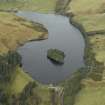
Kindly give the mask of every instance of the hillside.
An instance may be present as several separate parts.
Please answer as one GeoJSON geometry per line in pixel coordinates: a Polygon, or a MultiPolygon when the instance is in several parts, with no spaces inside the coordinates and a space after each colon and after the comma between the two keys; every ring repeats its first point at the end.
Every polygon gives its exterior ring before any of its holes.
{"type": "Polygon", "coordinates": [[[15,1],[11,0],[8,0],[8,2],[4,0],[1,0],[0,5],[0,10],[12,10],[10,9],[15,10],[19,10],[17,9],[22,10],[34,11],[47,13],[49,12],[51,12],[49,13],[54,12],[56,1],[57,0],[15,0],[17,1],[13,0],[15,1]]]}
{"type": "Polygon", "coordinates": [[[2,95],[0,99],[0,104],[5,105],[16,105],[24,103],[24,105],[28,104],[29,105],[34,103],[36,105],[38,102],[39,104],[40,105],[52,105],[53,101],[54,102],[58,105],[60,105],[61,99],[60,94],[62,94],[62,88],[45,85],[43,85],[32,79],[30,75],[29,74],[24,72],[23,68],[22,68],[20,63],[21,63],[20,55],[16,55],[14,51],[20,46],[24,44],[29,41],[33,40],[37,40],[44,39],[48,38],[48,33],[47,29],[44,28],[44,26],[38,23],[34,23],[26,20],[23,18],[17,17],[14,13],[2,12],[5,10],[12,10],[16,9],[23,10],[35,11],[47,13],[50,11],[50,12],[54,11],[54,9],[55,1],[50,2],[47,0],[43,2],[43,0],[33,0],[31,1],[15,1],[17,2],[10,1],[6,2],[8,1],[1,2],[0,0],[0,11],[1,9],[0,16],[0,76],[3,75],[3,77],[0,77],[1,78],[0,83],[0,94],[2,95]],[[33,94],[30,94],[30,90],[31,92],[33,94]],[[13,54],[11,53],[14,52],[13,54]],[[13,63],[15,62],[16,64],[13,63]],[[10,56],[9,54],[10,52],[10,56]],[[23,98],[24,96],[24,100],[23,98]]]}
{"type": "Polygon", "coordinates": [[[36,24],[38,23],[34,24],[31,22],[29,22],[24,19],[18,17],[11,13],[0,12],[0,54],[5,54],[10,50],[15,50],[19,45],[23,44],[28,41],[34,39],[36,40],[42,38],[47,38],[47,30],[43,28],[43,26],[36,24]],[[45,31],[45,32],[43,31],[44,29],[45,31]],[[42,33],[41,31],[42,29],[42,33]]]}
{"type": "Polygon", "coordinates": [[[71,0],[71,2],[70,2],[65,10],[65,11],[68,15],[69,12],[73,14],[72,20],[75,24],[77,26],[82,26],[82,29],[81,27],[77,27],[83,31],[84,31],[86,36],[87,36],[88,44],[88,49],[85,56],[86,64],[91,67],[89,68],[90,72],[88,74],[86,78],[81,81],[81,85],[82,87],[78,94],[76,98],[75,104],[73,105],[104,105],[105,103],[104,99],[105,95],[103,94],[104,92],[105,87],[104,82],[105,82],[104,78],[105,66],[104,67],[105,59],[105,50],[104,46],[105,40],[105,18],[104,20],[105,14],[105,1],[103,0],[71,0]],[[80,25],[77,25],[78,24],[80,25]]]}

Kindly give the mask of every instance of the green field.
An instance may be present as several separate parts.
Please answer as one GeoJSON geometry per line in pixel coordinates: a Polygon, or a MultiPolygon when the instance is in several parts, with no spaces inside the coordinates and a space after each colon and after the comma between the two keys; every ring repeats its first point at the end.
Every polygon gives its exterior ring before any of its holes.
{"type": "Polygon", "coordinates": [[[23,0],[18,0],[14,2],[13,1],[7,2],[0,2],[0,9],[5,9],[3,10],[10,9],[17,9],[21,10],[34,11],[48,13],[49,12],[51,12],[49,13],[54,12],[56,1],[57,0],[27,0],[21,1],[23,0]]]}
{"type": "MultiPolygon", "coordinates": [[[[44,27],[36,23],[33,25],[31,22],[27,21],[24,19],[16,16],[12,13],[0,12],[0,55],[7,54],[9,50],[13,51],[22,44],[23,44],[28,41],[34,39],[38,39],[43,38],[43,39],[47,38],[48,32],[47,34],[47,30],[43,28],[44,27]]],[[[6,92],[10,94],[16,94],[22,92],[22,91],[24,88],[29,82],[30,81],[32,81],[32,78],[27,75],[27,74],[23,72],[21,68],[20,68],[16,70],[15,74],[13,74],[13,77],[12,77],[14,81],[10,82],[12,83],[6,84],[4,83],[0,85],[1,88],[5,89],[6,92]]]]}
{"type": "Polygon", "coordinates": [[[0,84],[0,88],[6,90],[4,91],[10,95],[15,94],[19,94],[21,91],[22,93],[22,91],[27,84],[31,81],[33,81],[33,79],[27,74],[23,72],[22,68],[17,67],[16,71],[12,76],[12,81],[9,83],[2,83],[0,84]]]}
{"type": "Polygon", "coordinates": [[[73,19],[77,22],[83,25],[86,31],[86,32],[97,31],[101,31],[105,30],[105,22],[104,17],[105,19],[105,13],[104,15],[105,11],[105,1],[103,0],[99,1],[101,0],[71,0],[71,1],[68,6],[67,9],[68,7],[67,11],[70,11],[75,15],[73,19]]]}
{"type": "Polygon", "coordinates": [[[10,90],[11,94],[16,94],[21,93],[24,88],[29,82],[33,81],[33,79],[20,68],[17,68],[16,72],[13,77],[13,79],[10,86],[10,90]]]}
{"type": "MultiPolygon", "coordinates": [[[[0,12],[0,53],[1,55],[6,54],[11,50],[11,51],[16,50],[16,48],[30,40],[37,40],[41,38],[41,39],[45,39],[48,37],[48,33],[46,29],[41,25],[37,23],[36,22],[33,26],[33,23],[25,20],[25,19],[16,16],[12,13],[2,12],[0,12]]],[[[0,2],[0,9],[3,10],[17,9],[22,10],[34,11],[47,13],[50,12],[50,13],[54,11],[55,7],[55,0],[50,1],[48,0],[30,0],[32,1],[28,1],[6,2],[0,2]]],[[[0,89],[3,89],[5,93],[9,95],[9,96],[14,95],[17,97],[22,93],[24,89],[27,85],[30,82],[34,81],[29,75],[22,70],[22,68],[18,67],[16,68],[16,72],[12,74],[12,81],[11,81],[8,83],[0,83],[0,89]]],[[[52,100],[51,99],[52,95],[50,87],[46,85],[43,85],[35,81],[36,82],[38,86],[37,87],[35,90],[35,94],[38,94],[39,98],[40,96],[41,101],[40,105],[50,105],[52,104],[52,100]]],[[[59,104],[60,102],[59,95],[56,95],[56,98],[59,100],[56,100],[57,104],[57,105],[61,105],[59,104]]],[[[28,98],[31,99],[31,98],[32,97],[28,98]]]]}
{"type": "MultiPolygon", "coordinates": [[[[34,80],[26,73],[21,69],[23,68],[17,67],[16,71],[12,76],[12,81],[9,83],[1,83],[0,85],[0,89],[3,89],[9,96],[13,95],[17,96],[22,93],[26,85],[28,85],[29,82],[33,82],[34,80]]],[[[43,85],[39,83],[36,81],[35,82],[37,83],[37,87],[33,90],[33,94],[37,94],[38,96],[41,100],[41,101],[39,105],[52,105],[52,99],[51,101],[52,94],[51,92],[52,88],[53,87],[51,87],[47,85],[43,85]]],[[[60,87],[59,90],[56,92],[58,92],[55,97],[56,101],[57,104],[55,105],[60,105],[61,99],[60,101],[60,96],[59,92],[61,91],[60,87]]],[[[59,87],[55,87],[53,88],[58,88],[59,87]]],[[[28,98],[31,99],[31,97],[28,98]]]]}
{"type": "Polygon", "coordinates": [[[44,32],[43,29],[44,29],[43,26],[37,25],[39,24],[34,25],[30,22],[25,20],[22,18],[20,18],[11,13],[1,12],[0,13],[0,54],[4,54],[8,52],[10,50],[14,50],[21,44],[23,44],[28,41],[34,39],[38,39],[43,38],[43,39],[47,38],[47,31],[46,28],[44,32]]]}
{"type": "Polygon", "coordinates": [[[105,0],[100,0],[102,1],[98,0],[71,0],[71,1],[67,8],[69,12],[69,8],[74,14],[78,15],[82,14],[81,15],[85,14],[83,15],[88,14],[93,14],[105,12],[105,0]]]}
{"type": "Polygon", "coordinates": [[[75,16],[74,19],[76,21],[81,24],[82,24],[85,29],[86,32],[90,32],[101,31],[105,31],[105,14],[101,14],[89,15],[85,14],[87,15],[81,15],[83,16],[79,15],[81,16],[75,16]]]}
{"type": "Polygon", "coordinates": [[[105,42],[105,34],[101,35],[103,34],[98,34],[94,36],[91,36],[89,37],[91,45],[92,45],[93,49],[92,49],[95,54],[95,57],[98,62],[100,62],[105,63],[105,46],[104,48],[105,42]]]}
{"type": "Polygon", "coordinates": [[[105,81],[103,82],[96,82],[96,83],[93,81],[88,81],[87,85],[85,80],[85,87],[83,87],[83,88],[78,94],[74,105],[105,105],[105,99],[104,101],[105,97],[105,93],[104,95],[105,87],[105,81]]]}
{"type": "MultiPolygon", "coordinates": [[[[102,77],[103,75],[102,80],[97,82],[90,79],[89,78],[84,80],[82,84],[82,88],[79,92],[76,97],[75,104],[73,105],[105,105],[105,99],[104,101],[105,95],[104,93],[105,89],[105,68],[104,70],[105,66],[105,32],[105,0],[71,0],[71,1],[66,9],[68,11],[66,11],[68,14],[70,10],[74,15],[73,20],[74,21],[80,24],[84,27],[85,31],[85,32],[89,34],[89,36],[87,36],[90,46],[91,49],[90,49],[94,56],[93,55],[89,55],[90,57],[95,58],[95,59],[97,62],[101,62],[103,64],[102,67],[102,71],[104,71],[102,77]],[[104,65],[104,69],[103,67],[104,65]]],[[[95,72],[93,72],[93,75],[96,75],[95,72]]],[[[101,66],[97,64],[97,67],[99,67],[101,66]]],[[[101,72],[99,68],[98,71],[99,72],[101,72]]],[[[95,70],[93,69],[92,69],[93,71],[95,70]]]]}

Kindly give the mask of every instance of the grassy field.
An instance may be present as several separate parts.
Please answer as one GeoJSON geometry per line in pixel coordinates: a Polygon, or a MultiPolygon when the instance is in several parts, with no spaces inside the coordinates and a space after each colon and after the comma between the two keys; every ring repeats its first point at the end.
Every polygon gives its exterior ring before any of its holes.
{"type": "MultiPolygon", "coordinates": [[[[17,95],[22,92],[24,88],[28,83],[33,81],[33,79],[20,68],[17,68],[16,72],[13,76],[13,81],[8,85],[7,92],[9,92],[9,94],[13,94],[17,95]]],[[[50,90],[49,86],[45,85],[43,85],[39,83],[36,81],[37,85],[38,85],[34,90],[35,94],[39,95],[37,96],[40,97],[41,101],[40,105],[51,105],[51,91],[50,93],[51,89],[50,90]]],[[[58,102],[61,100],[57,100],[58,102]]],[[[59,97],[58,95],[57,97],[59,97]]],[[[59,105],[58,103],[57,105],[59,105]]]]}
{"type": "Polygon", "coordinates": [[[34,25],[30,22],[26,21],[23,19],[18,17],[13,14],[9,13],[0,12],[0,54],[4,54],[8,52],[10,50],[15,50],[20,44],[24,44],[27,40],[28,41],[32,39],[38,39],[43,38],[43,39],[47,37],[47,31],[43,32],[45,31],[41,30],[41,28],[42,26],[37,25],[39,24],[34,25]]]}
{"type": "Polygon", "coordinates": [[[10,93],[12,94],[16,94],[21,93],[24,88],[29,82],[33,81],[33,79],[20,68],[17,68],[16,72],[13,76],[13,81],[9,84],[11,84],[9,88],[10,88],[10,93]]]}
{"type": "Polygon", "coordinates": [[[92,14],[87,15],[89,14],[82,15],[78,15],[74,17],[74,20],[83,25],[85,29],[86,32],[90,32],[99,31],[105,31],[105,14],[104,13],[102,14],[98,14],[90,15],[92,14]]]}
{"type": "MultiPolygon", "coordinates": [[[[47,30],[44,29],[43,26],[42,26],[38,24],[37,23],[33,25],[31,22],[25,20],[25,19],[18,17],[11,13],[1,12],[0,13],[0,53],[1,55],[6,54],[7,54],[9,50],[16,50],[17,47],[21,45],[19,44],[23,44],[28,41],[34,39],[47,38],[48,32],[47,34],[47,30]]],[[[3,83],[5,84],[0,84],[0,87],[5,89],[6,92],[10,94],[15,94],[20,93],[30,80],[31,82],[32,80],[33,79],[26,74],[19,68],[16,72],[15,76],[12,82],[12,83],[7,84],[3,83]]]]}
{"type": "Polygon", "coordinates": [[[18,0],[14,2],[13,1],[9,2],[0,2],[0,9],[5,9],[3,10],[10,9],[16,9],[23,10],[34,11],[48,13],[49,12],[51,12],[49,13],[54,12],[56,1],[57,0],[27,0],[21,1],[23,0],[18,0]]]}
{"type": "Polygon", "coordinates": [[[16,71],[12,76],[12,81],[9,83],[0,83],[0,88],[6,90],[4,91],[10,95],[15,94],[16,95],[22,92],[22,91],[27,84],[31,81],[33,81],[33,79],[27,74],[23,72],[22,68],[18,67],[17,67],[16,71]]]}
{"type": "MultiPolygon", "coordinates": [[[[22,70],[22,68],[18,67],[17,67],[16,71],[12,76],[12,81],[8,83],[0,83],[0,89],[3,89],[7,94],[11,96],[12,95],[19,96],[20,92],[21,94],[23,90],[28,83],[34,81],[29,75],[22,70]]],[[[38,95],[39,99],[41,100],[39,104],[40,105],[52,105],[52,99],[53,95],[51,91],[52,91],[53,88],[54,89],[56,93],[55,94],[54,99],[56,103],[56,105],[60,105],[61,101],[60,95],[61,93],[62,88],[56,87],[51,88],[53,87],[52,86],[44,85],[35,81],[37,83],[37,87],[33,90],[33,95],[34,93],[38,95]]],[[[31,97],[28,98],[31,99],[31,97]]]]}
{"type": "Polygon", "coordinates": [[[46,87],[42,86],[40,86],[36,88],[35,91],[35,93],[36,91],[41,100],[41,103],[38,105],[53,105],[53,103],[54,99],[56,104],[54,105],[62,105],[60,104],[61,102],[60,93],[59,95],[60,91],[56,91],[54,97],[53,96],[52,91],[51,93],[52,89],[51,88],[44,86],[46,87]],[[53,102],[52,99],[52,98],[54,98],[53,102]]]}
{"type": "Polygon", "coordinates": [[[104,47],[105,43],[105,34],[101,35],[102,34],[100,34],[93,36],[89,36],[89,39],[93,49],[92,49],[95,54],[95,57],[98,62],[100,62],[105,63],[105,45],[104,47]]]}
{"type": "Polygon", "coordinates": [[[85,81],[85,86],[80,92],[77,97],[74,105],[105,105],[105,99],[104,101],[105,97],[105,93],[104,95],[105,87],[105,82],[101,82],[100,84],[100,82],[96,82],[96,84],[94,81],[88,80],[89,81],[85,81]]]}
{"type": "Polygon", "coordinates": [[[80,24],[84,27],[86,33],[90,33],[90,36],[88,36],[89,40],[90,45],[91,43],[91,48],[94,53],[95,53],[95,57],[97,61],[102,62],[104,63],[105,61],[105,46],[104,48],[105,40],[105,8],[104,4],[105,6],[105,1],[103,0],[99,1],[101,0],[87,0],[89,1],[85,0],[72,0],[68,6],[67,8],[71,10],[75,16],[74,15],[73,20],[80,24]],[[98,34],[95,34],[95,32],[97,33],[98,31],[98,34]],[[91,33],[94,32],[94,34],[91,33]]]}
{"type": "Polygon", "coordinates": [[[104,12],[105,12],[105,0],[100,0],[102,1],[98,0],[71,0],[71,1],[67,8],[69,9],[67,10],[71,9],[72,12],[77,15],[78,13],[78,15],[83,14],[81,15],[86,14],[95,14],[101,12],[99,13],[104,12]]]}
{"type": "MultiPolygon", "coordinates": [[[[6,54],[10,50],[16,50],[16,48],[28,41],[31,40],[35,39],[36,40],[44,38],[42,39],[44,39],[48,37],[48,32],[43,26],[38,24],[38,23],[33,24],[32,22],[27,21],[24,19],[16,16],[12,13],[2,12],[0,12],[0,53],[1,55],[6,54]]],[[[56,0],[32,0],[22,1],[20,0],[16,2],[0,2],[0,10],[17,9],[21,10],[34,11],[47,13],[50,12],[54,12],[56,0]]],[[[11,81],[8,83],[0,83],[0,89],[3,89],[9,96],[14,95],[18,97],[21,92],[22,94],[22,92],[25,87],[29,82],[34,81],[28,74],[24,72],[22,68],[18,67],[17,66],[16,72],[12,74],[12,81],[11,81]]],[[[54,98],[56,105],[60,105],[61,101],[61,96],[60,98],[61,91],[62,89],[57,90],[58,87],[50,87],[47,85],[43,85],[37,82],[38,85],[36,89],[35,87],[35,94],[36,94],[40,97],[41,101],[42,102],[38,105],[52,105],[53,101],[52,99],[54,98]],[[54,96],[53,95],[51,91],[52,91],[53,88],[56,92],[54,96]]],[[[31,97],[30,98],[31,100],[31,97]]]]}
{"type": "Polygon", "coordinates": [[[105,18],[104,20],[105,16],[105,0],[100,0],[102,1],[98,0],[71,0],[71,1],[68,6],[67,9],[68,7],[67,11],[69,11],[73,12],[74,16],[75,15],[73,19],[79,23],[83,25],[86,31],[86,32],[97,31],[101,31],[105,30],[105,18]]]}
{"type": "MultiPolygon", "coordinates": [[[[105,32],[105,0],[72,0],[71,1],[68,5],[67,10],[66,12],[71,11],[74,15],[73,20],[80,24],[84,27],[86,33],[90,33],[88,37],[91,49],[92,52],[94,53],[94,57],[97,62],[100,62],[104,64],[105,65],[105,32]],[[97,33],[99,34],[95,34],[95,33],[99,32],[97,33]],[[94,32],[94,35],[93,33],[91,32],[94,32]]],[[[76,97],[75,104],[73,105],[105,105],[105,99],[104,101],[105,95],[104,93],[105,89],[105,69],[103,73],[103,77],[102,81],[97,82],[92,80],[93,79],[87,79],[83,80],[82,84],[83,86],[81,90],[77,95],[76,97]]],[[[97,65],[97,67],[99,66],[101,65],[97,65]]],[[[94,71],[93,73],[95,73],[94,71]]]]}

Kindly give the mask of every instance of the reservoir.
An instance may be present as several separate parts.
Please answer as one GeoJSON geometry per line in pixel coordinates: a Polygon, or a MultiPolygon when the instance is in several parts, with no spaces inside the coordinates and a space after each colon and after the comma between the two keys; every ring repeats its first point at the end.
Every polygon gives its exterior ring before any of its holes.
{"type": "Polygon", "coordinates": [[[17,13],[18,16],[23,17],[28,20],[30,20],[34,22],[37,22],[44,25],[44,26],[48,31],[48,39],[39,41],[33,41],[29,42],[22,46],[18,48],[18,51],[22,57],[22,59],[23,69],[27,72],[36,80],[42,83],[48,84],[55,83],[53,84],[58,83],[69,77],[71,74],[80,68],[84,66],[84,54],[85,42],[83,36],[79,30],[72,25],[70,24],[69,19],[68,17],[59,15],[51,14],[43,14],[32,12],[25,12],[21,11],[17,13]],[[47,59],[47,53],[48,49],[58,49],[64,52],[66,56],[64,60],[64,64],[62,65],[58,65],[51,62],[51,60],[47,59]]]}

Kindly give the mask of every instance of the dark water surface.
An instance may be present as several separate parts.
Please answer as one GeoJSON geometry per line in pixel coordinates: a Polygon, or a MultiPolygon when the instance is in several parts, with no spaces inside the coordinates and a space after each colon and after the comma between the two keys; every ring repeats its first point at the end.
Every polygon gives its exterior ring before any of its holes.
{"type": "Polygon", "coordinates": [[[49,38],[46,40],[39,41],[35,41],[27,43],[23,46],[18,49],[18,52],[21,54],[22,58],[23,67],[26,72],[29,72],[33,78],[43,83],[57,83],[65,79],[69,76],[79,68],[83,66],[84,66],[84,59],[83,61],[85,43],[82,35],[80,32],[80,31],[70,24],[69,19],[69,18],[63,16],[51,14],[43,14],[31,12],[18,12],[17,15],[23,17],[24,17],[29,20],[41,23],[42,24],[48,29],[49,34],[49,38]],[[56,48],[60,50],[64,51],[64,52],[66,56],[64,65],[56,65],[51,62],[46,56],[47,56],[47,50],[51,48],[56,48]]]}

